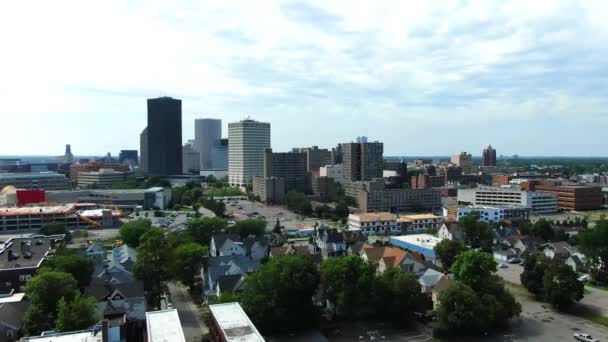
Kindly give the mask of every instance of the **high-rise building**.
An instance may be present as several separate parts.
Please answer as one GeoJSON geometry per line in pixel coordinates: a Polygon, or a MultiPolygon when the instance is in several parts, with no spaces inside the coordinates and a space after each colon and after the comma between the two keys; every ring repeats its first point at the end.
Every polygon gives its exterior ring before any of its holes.
{"type": "Polygon", "coordinates": [[[292,152],[302,153],[306,153],[306,161],[308,173],[309,172],[317,173],[321,167],[332,164],[332,152],[327,149],[319,149],[318,146],[311,146],[313,147],[299,148],[293,148],[292,152]]]}
{"type": "Polygon", "coordinates": [[[296,191],[306,193],[310,192],[309,181],[309,174],[307,170],[307,153],[293,152],[278,153],[274,152],[270,148],[265,150],[264,161],[264,177],[276,177],[285,179],[285,191],[288,192],[293,190],[296,191]]]}
{"type": "Polygon", "coordinates": [[[468,173],[472,171],[472,155],[467,153],[468,152],[461,152],[460,154],[451,156],[451,163],[461,168],[463,172],[468,173]]]}
{"type": "Polygon", "coordinates": [[[383,143],[379,142],[367,142],[365,143],[350,143],[342,144],[343,158],[343,170],[344,180],[348,182],[361,181],[368,181],[377,178],[382,178],[384,165],[383,154],[383,143]]]}
{"type": "Polygon", "coordinates": [[[216,140],[211,150],[211,163],[214,171],[228,171],[228,159],[229,139],[220,139],[216,140]]]}
{"type": "Polygon", "coordinates": [[[258,176],[263,176],[264,172],[264,150],[271,147],[270,123],[260,122],[249,119],[228,124],[228,138],[229,142],[228,149],[228,161],[229,183],[234,186],[246,187],[252,184],[253,177],[258,176]]]}
{"type": "Polygon", "coordinates": [[[119,163],[124,164],[133,165],[137,165],[138,163],[138,151],[136,150],[121,150],[119,156],[119,163]]]}
{"type": "Polygon", "coordinates": [[[64,164],[65,163],[70,164],[74,162],[74,157],[71,150],[71,146],[70,144],[66,144],[65,151],[63,159],[64,164]]]}
{"type": "Polygon", "coordinates": [[[144,173],[148,173],[149,164],[148,163],[148,128],[146,127],[142,132],[140,135],[140,162],[139,166],[141,171],[142,170],[144,173]]]}
{"type": "Polygon", "coordinates": [[[200,170],[200,154],[194,148],[193,144],[189,143],[184,145],[182,149],[182,153],[183,173],[187,174],[192,173],[198,173],[200,170]]]}
{"type": "Polygon", "coordinates": [[[204,119],[195,119],[195,141],[194,148],[200,155],[200,170],[213,170],[215,169],[212,163],[212,148],[216,141],[221,139],[222,134],[221,119],[202,118],[204,119]]]}
{"type": "Polygon", "coordinates": [[[485,166],[496,166],[496,150],[490,145],[489,145],[483,150],[482,161],[482,165],[485,166]]]}
{"type": "Polygon", "coordinates": [[[148,124],[147,128],[148,138],[148,172],[152,175],[174,175],[182,173],[182,104],[181,100],[168,97],[162,97],[147,100],[148,114],[148,124]]]}

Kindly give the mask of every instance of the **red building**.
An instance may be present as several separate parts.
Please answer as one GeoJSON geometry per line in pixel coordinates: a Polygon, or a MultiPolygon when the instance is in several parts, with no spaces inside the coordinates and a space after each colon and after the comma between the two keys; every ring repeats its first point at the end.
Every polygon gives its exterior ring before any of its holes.
{"type": "Polygon", "coordinates": [[[26,190],[18,189],[17,191],[16,189],[17,203],[18,206],[23,206],[29,204],[33,204],[42,203],[46,202],[46,190],[26,190]]]}
{"type": "Polygon", "coordinates": [[[558,197],[558,206],[564,210],[594,210],[600,208],[603,201],[602,188],[598,186],[590,186],[574,184],[565,184],[561,181],[557,180],[530,180],[521,184],[521,188],[526,190],[544,192],[554,194],[558,197]]]}

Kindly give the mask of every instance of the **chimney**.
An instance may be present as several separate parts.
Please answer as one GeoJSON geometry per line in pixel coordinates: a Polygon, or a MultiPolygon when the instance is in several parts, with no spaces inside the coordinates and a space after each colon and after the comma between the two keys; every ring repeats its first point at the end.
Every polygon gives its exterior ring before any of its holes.
{"type": "Polygon", "coordinates": [[[105,319],[102,322],[102,342],[108,342],[109,340],[109,320],[105,319]]]}

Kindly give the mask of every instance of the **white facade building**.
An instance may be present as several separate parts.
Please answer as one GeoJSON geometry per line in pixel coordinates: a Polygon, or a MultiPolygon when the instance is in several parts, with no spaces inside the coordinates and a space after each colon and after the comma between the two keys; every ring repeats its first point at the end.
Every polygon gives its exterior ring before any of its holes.
{"type": "Polygon", "coordinates": [[[479,205],[477,206],[471,206],[461,207],[450,209],[456,211],[450,215],[449,211],[451,210],[443,207],[443,216],[457,221],[466,216],[473,214],[473,213],[478,214],[480,222],[495,223],[509,219],[528,219],[530,214],[531,208],[527,207],[514,205],[512,206],[487,206],[479,205]]]}
{"type": "Polygon", "coordinates": [[[470,189],[458,189],[458,203],[462,204],[480,206],[496,206],[513,205],[526,207],[530,207],[533,214],[550,213],[558,212],[557,196],[547,193],[523,190],[516,186],[480,186],[470,189]]]}
{"type": "Polygon", "coordinates": [[[238,122],[228,124],[228,136],[229,141],[228,152],[228,157],[229,183],[233,186],[246,187],[253,184],[253,176],[264,176],[264,150],[271,147],[270,124],[248,119],[238,122]]]}
{"type": "Polygon", "coordinates": [[[194,148],[200,155],[200,163],[199,170],[213,170],[212,159],[211,154],[212,148],[216,141],[221,139],[222,131],[221,120],[219,119],[204,118],[195,120],[195,141],[194,148]]]}
{"type": "Polygon", "coordinates": [[[413,214],[411,215],[404,215],[400,216],[397,222],[401,228],[404,233],[419,233],[431,228],[435,229],[439,229],[443,223],[445,219],[441,216],[437,216],[432,214],[413,214]]]}
{"type": "Polygon", "coordinates": [[[343,181],[343,165],[342,164],[338,164],[334,165],[327,165],[319,168],[319,176],[323,177],[325,176],[329,178],[333,178],[335,182],[340,183],[344,182],[343,181]]]}
{"type": "Polygon", "coordinates": [[[363,234],[370,235],[385,234],[388,232],[394,234],[401,233],[401,229],[397,224],[397,215],[385,212],[380,212],[378,213],[371,213],[349,214],[348,220],[349,230],[354,231],[359,231],[363,234]]]}

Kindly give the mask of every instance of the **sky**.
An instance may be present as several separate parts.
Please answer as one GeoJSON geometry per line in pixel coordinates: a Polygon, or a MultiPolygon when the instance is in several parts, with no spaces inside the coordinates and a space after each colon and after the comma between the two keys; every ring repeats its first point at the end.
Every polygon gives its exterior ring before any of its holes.
{"type": "Polygon", "coordinates": [[[183,99],[183,141],[194,138],[194,118],[222,118],[225,136],[228,123],[249,117],[272,123],[272,149],[282,152],[298,146],[331,147],[361,135],[384,142],[385,155],[451,155],[465,150],[478,156],[485,145],[492,144],[501,155],[608,156],[608,1],[448,1],[341,1],[337,0],[283,1],[67,1],[0,1],[0,155],[61,155],[69,142],[75,155],[116,153],[122,149],[139,149],[139,134],[146,125],[146,98],[168,96],[183,99]]]}

